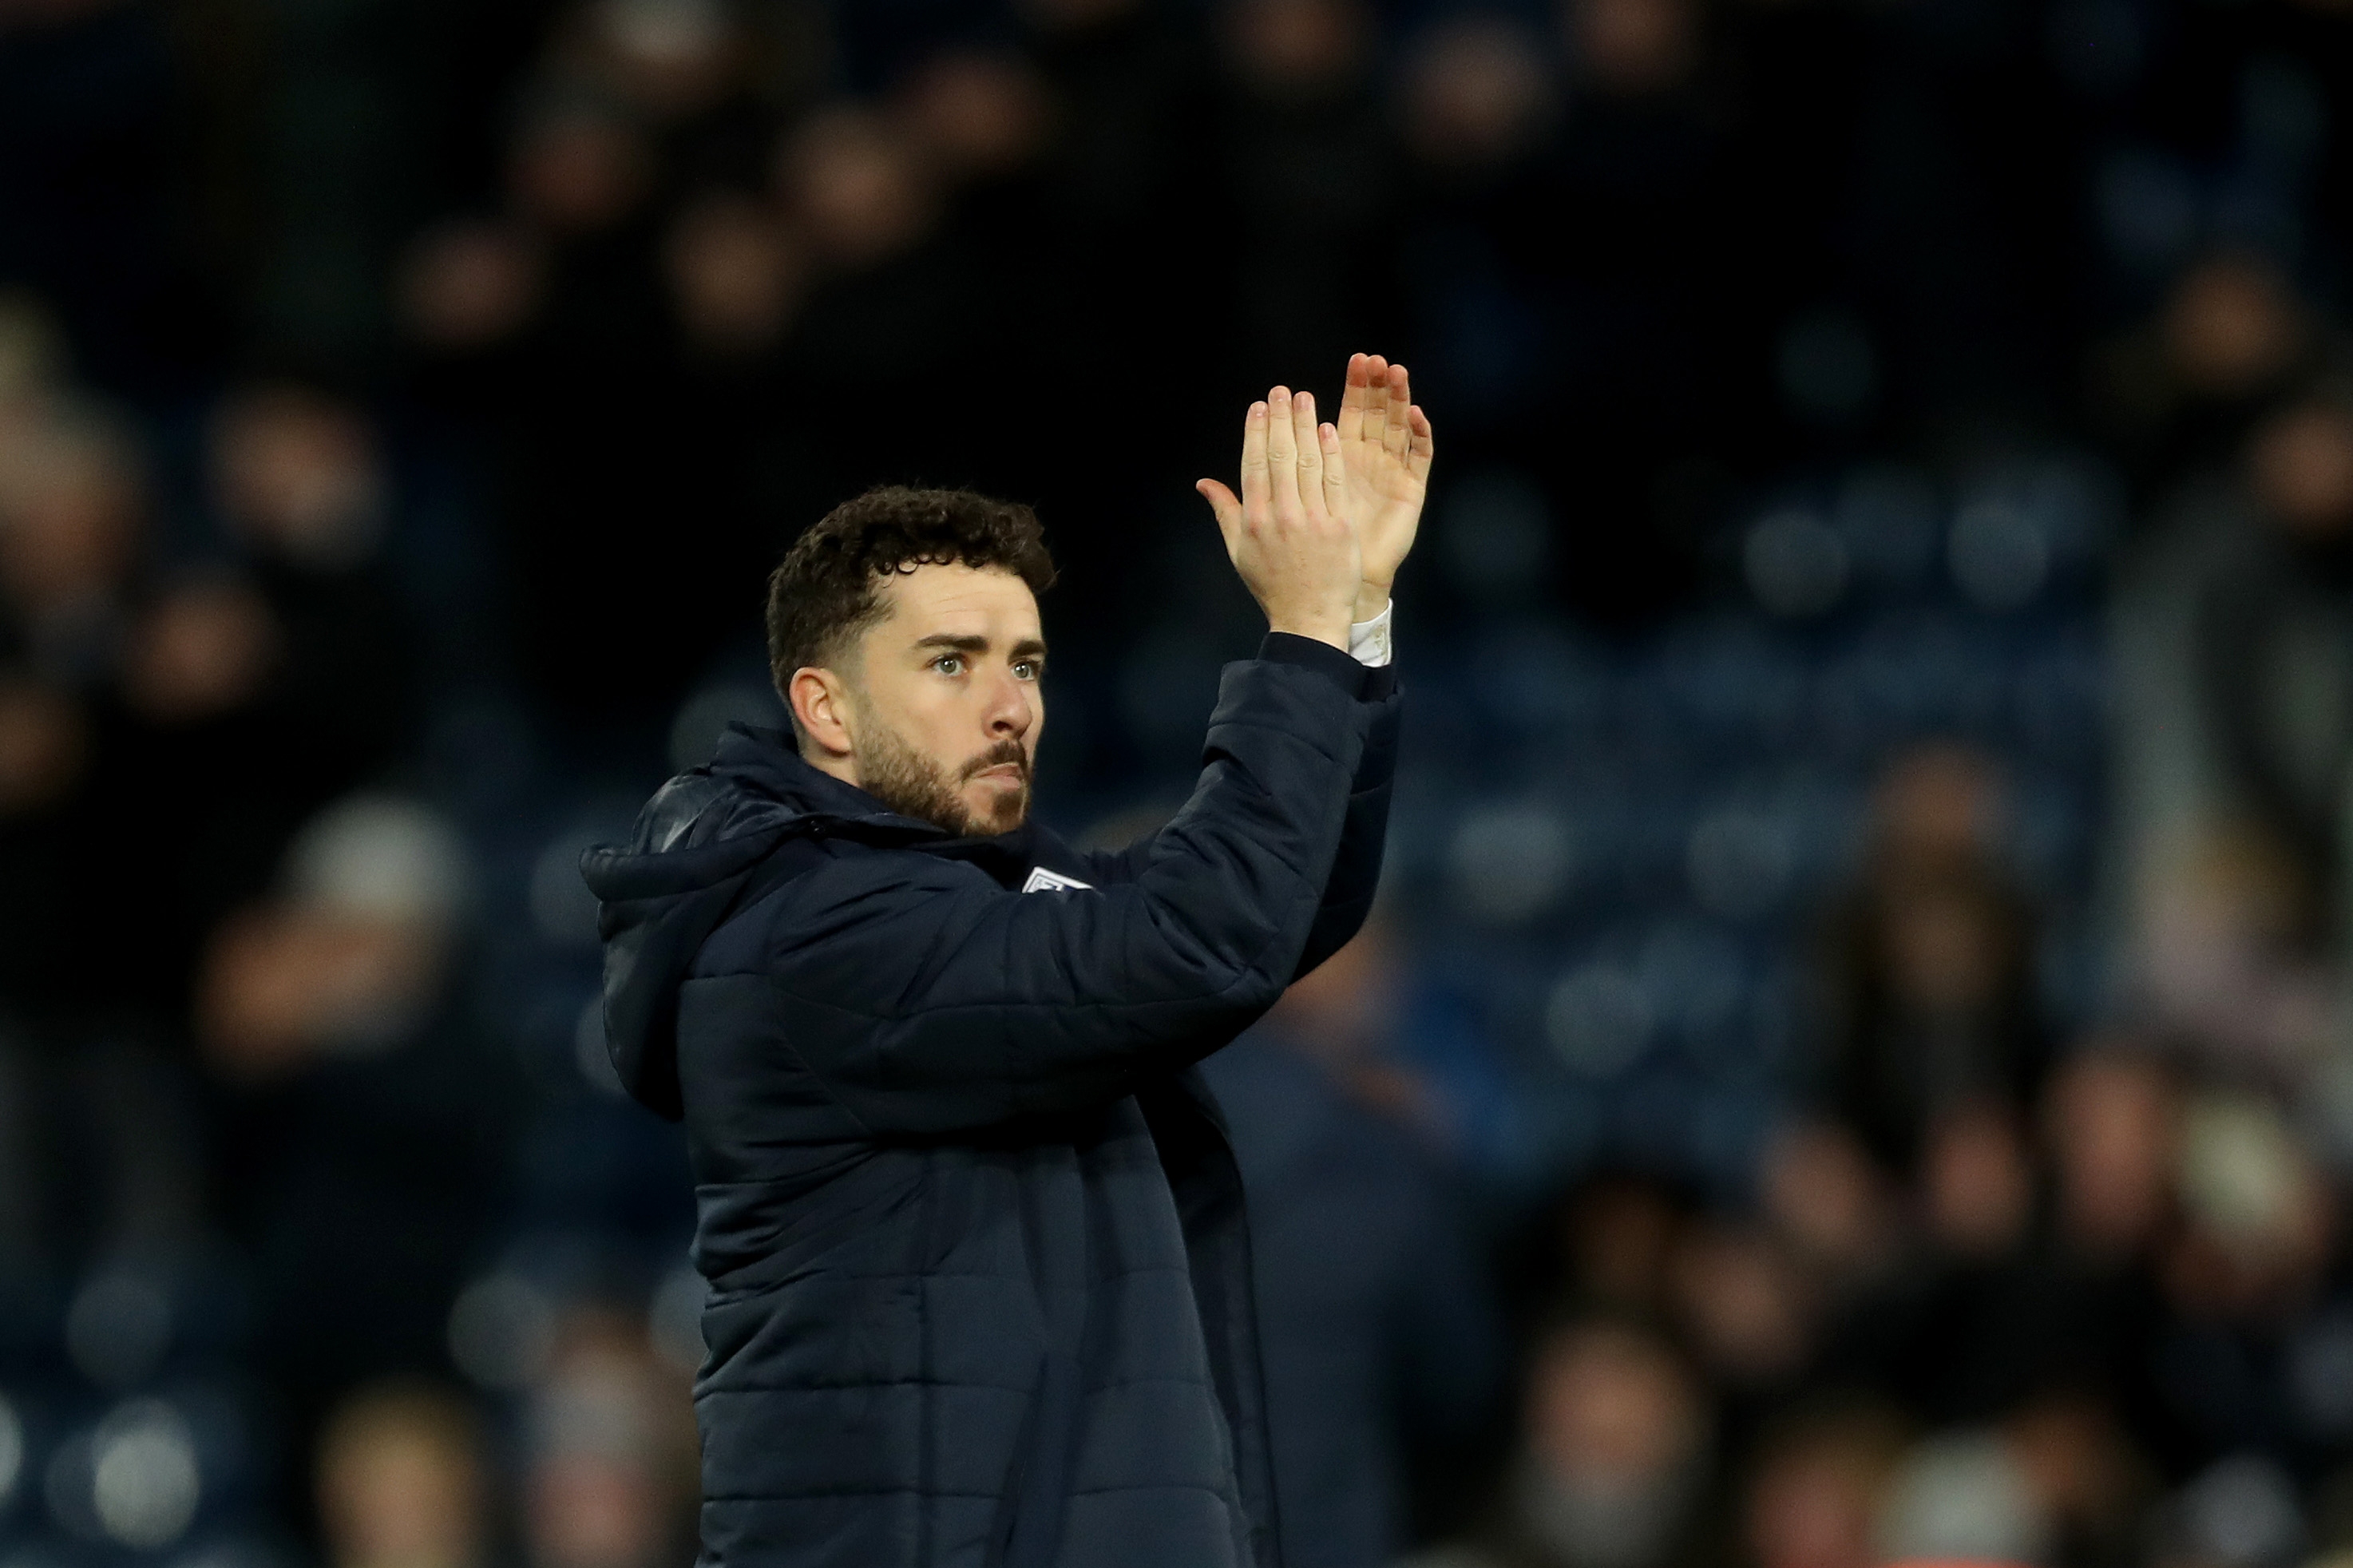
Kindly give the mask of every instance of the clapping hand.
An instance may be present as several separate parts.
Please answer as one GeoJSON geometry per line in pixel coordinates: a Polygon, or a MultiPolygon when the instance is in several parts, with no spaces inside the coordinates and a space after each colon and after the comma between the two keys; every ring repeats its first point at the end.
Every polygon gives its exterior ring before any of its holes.
{"type": "Polygon", "coordinates": [[[1388,603],[1397,572],[1413,544],[1425,500],[1434,446],[1432,426],[1421,408],[1412,404],[1408,370],[1377,355],[1352,355],[1336,426],[1345,508],[1360,542],[1362,579],[1352,616],[1358,622],[1372,620],[1388,603]]]}
{"type": "Polygon", "coordinates": [[[1271,630],[1307,637],[1345,650],[1353,610],[1363,595],[1364,567],[1345,495],[1340,436],[1333,424],[1317,424],[1313,395],[1278,386],[1247,414],[1240,468],[1240,497],[1216,479],[1200,479],[1196,488],[1210,503],[1236,570],[1267,615],[1271,630]]]}

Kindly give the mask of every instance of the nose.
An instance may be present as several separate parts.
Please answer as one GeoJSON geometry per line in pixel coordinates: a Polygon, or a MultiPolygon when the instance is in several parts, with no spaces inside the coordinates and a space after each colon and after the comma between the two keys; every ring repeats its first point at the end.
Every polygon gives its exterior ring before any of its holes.
{"type": "Polygon", "coordinates": [[[992,686],[983,718],[986,730],[991,741],[1023,738],[1035,722],[1036,716],[1031,686],[1014,679],[1008,672],[999,672],[992,686]]]}

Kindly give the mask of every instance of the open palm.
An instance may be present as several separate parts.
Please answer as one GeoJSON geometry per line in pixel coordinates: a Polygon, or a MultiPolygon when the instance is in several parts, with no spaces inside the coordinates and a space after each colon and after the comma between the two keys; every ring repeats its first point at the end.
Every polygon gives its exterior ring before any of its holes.
{"type": "Polygon", "coordinates": [[[1412,404],[1408,371],[1377,355],[1352,355],[1336,426],[1345,473],[1345,507],[1359,536],[1365,589],[1360,597],[1359,619],[1367,618],[1387,602],[1398,569],[1413,544],[1425,499],[1434,447],[1432,427],[1423,411],[1412,404]]]}

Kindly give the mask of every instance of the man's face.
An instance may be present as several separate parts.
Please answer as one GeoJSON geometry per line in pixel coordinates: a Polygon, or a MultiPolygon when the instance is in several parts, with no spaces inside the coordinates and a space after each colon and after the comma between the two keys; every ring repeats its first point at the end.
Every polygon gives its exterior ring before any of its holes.
{"type": "Polygon", "coordinates": [[[1010,572],[955,565],[924,565],[885,580],[881,593],[888,613],[860,639],[860,666],[852,674],[851,742],[859,785],[896,810],[962,835],[997,835],[1020,826],[1029,809],[1032,764],[1043,718],[1044,647],[1036,600],[1026,584],[1010,572]]]}

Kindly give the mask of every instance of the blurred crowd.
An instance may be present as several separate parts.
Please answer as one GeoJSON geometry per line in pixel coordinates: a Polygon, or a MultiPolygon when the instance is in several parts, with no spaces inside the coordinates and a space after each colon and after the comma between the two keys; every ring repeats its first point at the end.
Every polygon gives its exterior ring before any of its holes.
{"type": "Polygon", "coordinates": [[[2066,1568],[2317,1568],[2353,1539],[2353,13],[2327,0],[0,0],[0,1563],[236,1568],[649,1568],[691,1555],[701,1284],[685,1259],[693,1197],[675,1133],[619,1098],[597,1018],[595,911],[575,862],[732,721],[780,722],[757,643],[760,579],[800,526],[871,482],[966,483],[1037,504],[1063,571],[1042,812],[1093,844],[1147,831],[1181,798],[1217,672],[1255,630],[1189,482],[1231,467],[1237,414],[1276,380],[1329,392],[1352,349],[1402,359],[1439,429],[1439,488],[1398,609],[1412,708],[1384,907],[1362,936],[1210,1068],[1250,1188],[1288,1562],[1302,1568],[1858,1568],[1922,1557],[2066,1568]]]}

